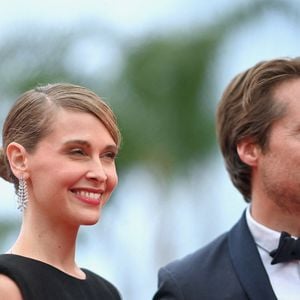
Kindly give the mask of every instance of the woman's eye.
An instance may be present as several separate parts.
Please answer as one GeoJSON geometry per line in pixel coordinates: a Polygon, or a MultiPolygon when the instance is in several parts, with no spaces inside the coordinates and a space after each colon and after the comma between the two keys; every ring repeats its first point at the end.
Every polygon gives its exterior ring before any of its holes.
{"type": "Polygon", "coordinates": [[[101,157],[106,158],[112,160],[114,160],[116,157],[116,153],[114,152],[107,152],[102,155],[101,156],[101,157]]]}
{"type": "Polygon", "coordinates": [[[84,150],[83,150],[79,148],[75,148],[71,150],[70,153],[70,154],[75,155],[82,156],[80,155],[85,155],[85,154],[84,150]]]}

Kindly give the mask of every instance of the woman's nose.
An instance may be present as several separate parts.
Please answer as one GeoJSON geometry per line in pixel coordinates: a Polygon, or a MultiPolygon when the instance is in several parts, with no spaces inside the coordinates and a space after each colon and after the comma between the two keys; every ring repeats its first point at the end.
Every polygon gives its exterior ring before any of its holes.
{"type": "Polygon", "coordinates": [[[102,163],[100,159],[96,160],[98,161],[93,161],[90,166],[88,171],[86,175],[87,178],[93,180],[102,181],[106,181],[107,179],[107,175],[104,168],[102,163]]]}

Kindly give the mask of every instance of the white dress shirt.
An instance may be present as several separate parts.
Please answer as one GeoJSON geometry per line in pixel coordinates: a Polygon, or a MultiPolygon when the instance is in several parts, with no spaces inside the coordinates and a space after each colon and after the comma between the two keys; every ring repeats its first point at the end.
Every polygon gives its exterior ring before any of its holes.
{"type": "Polygon", "coordinates": [[[246,217],[247,223],[251,233],[253,236],[263,263],[270,280],[273,290],[279,300],[300,300],[300,265],[299,261],[295,261],[284,263],[280,263],[273,265],[271,265],[272,258],[269,253],[278,247],[280,237],[281,233],[273,230],[255,221],[251,215],[250,206],[246,210],[246,217]]]}

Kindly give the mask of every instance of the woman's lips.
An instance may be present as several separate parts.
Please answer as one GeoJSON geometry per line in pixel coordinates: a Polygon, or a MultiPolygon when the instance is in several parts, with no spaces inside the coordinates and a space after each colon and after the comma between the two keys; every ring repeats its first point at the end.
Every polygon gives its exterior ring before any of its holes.
{"type": "Polygon", "coordinates": [[[101,201],[101,199],[102,193],[98,192],[94,192],[82,190],[72,190],[72,193],[75,194],[76,198],[85,203],[92,205],[99,205],[101,201]]]}

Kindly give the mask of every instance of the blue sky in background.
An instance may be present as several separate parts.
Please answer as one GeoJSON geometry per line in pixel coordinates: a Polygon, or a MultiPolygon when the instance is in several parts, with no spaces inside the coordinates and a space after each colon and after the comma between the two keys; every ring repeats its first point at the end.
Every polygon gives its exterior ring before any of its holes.
{"type": "Polygon", "coordinates": [[[55,28],[65,28],[72,27],[73,24],[85,21],[98,21],[109,28],[118,32],[124,36],[130,39],[138,38],[147,34],[161,34],[171,31],[187,31],[197,25],[212,23],[227,11],[233,9],[236,5],[247,3],[247,0],[237,0],[233,1],[219,0],[202,1],[196,0],[156,0],[150,1],[128,0],[124,1],[120,0],[55,0],[47,1],[29,0],[25,2],[18,0],[12,0],[10,1],[1,1],[0,20],[0,34],[4,32],[18,28],[17,26],[30,22],[42,25],[48,25],[55,28]]]}

